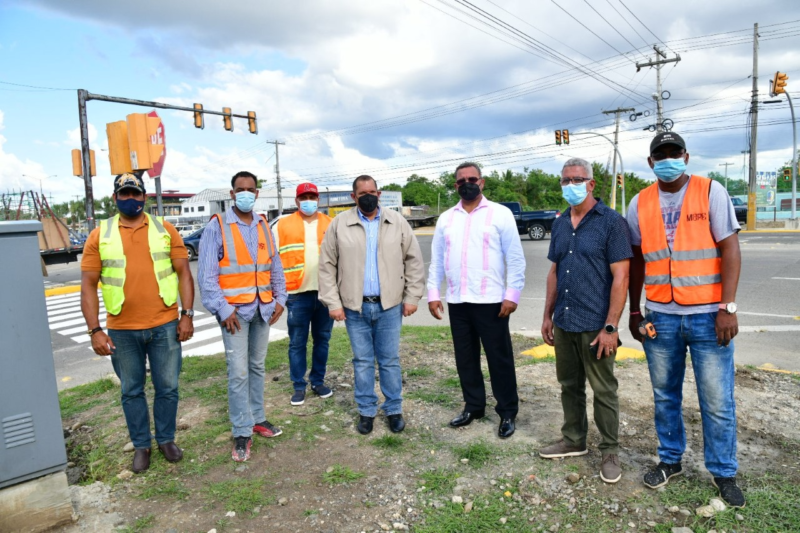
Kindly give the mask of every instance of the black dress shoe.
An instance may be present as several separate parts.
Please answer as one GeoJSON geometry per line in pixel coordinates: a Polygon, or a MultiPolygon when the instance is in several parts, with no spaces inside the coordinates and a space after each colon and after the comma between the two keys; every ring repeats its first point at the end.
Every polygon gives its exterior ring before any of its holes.
{"type": "Polygon", "coordinates": [[[368,434],[372,432],[373,428],[374,417],[369,417],[360,415],[359,423],[357,424],[357,428],[358,432],[364,435],[368,434]]]}
{"type": "Polygon", "coordinates": [[[166,459],[168,461],[173,463],[178,462],[182,459],[183,455],[183,451],[173,441],[164,444],[160,444],[158,447],[161,452],[166,459]]]}
{"type": "Polygon", "coordinates": [[[388,421],[390,430],[394,433],[398,433],[403,431],[405,427],[405,423],[402,414],[397,414],[393,415],[388,415],[388,421]]]}
{"type": "Polygon", "coordinates": [[[465,410],[458,416],[449,422],[450,427],[460,427],[468,425],[474,420],[482,418],[485,416],[485,412],[483,410],[479,411],[471,412],[465,410]]]}
{"type": "Polygon", "coordinates": [[[507,438],[513,435],[515,431],[515,420],[512,418],[505,418],[501,420],[501,422],[498,431],[498,436],[501,438],[507,438]]]}
{"type": "Polygon", "coordinates": [[[137,448],[134,452],[133,462],[132,467],[132,471],[137,474],[145,471],[149,468],[150,464],[150,460],[151,448],[143,449],[137,448]]]}

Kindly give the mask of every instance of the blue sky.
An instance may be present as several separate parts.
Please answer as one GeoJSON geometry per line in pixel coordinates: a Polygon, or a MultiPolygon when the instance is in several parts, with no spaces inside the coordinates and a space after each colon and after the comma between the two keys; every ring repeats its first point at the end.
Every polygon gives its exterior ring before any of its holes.
{"type": "MultiPolygon", "coordinates": [[[[759,60],[761,101],[776,69],[790,73],[789,90],[800,81],[800,21],[800,3],[789,1],[695,3],[677,0],[665,11],[644,0],[564,0],[536,3],[513,0],[473,0],[473,5],[487,11],[573,61],[585,64],[596,60],[614,89],[586,76],[565,69],[542,58],[542,54],[472,18],[453,0],[411,0],[271,2],[221,4],[208,0],[186,2],[146,0],[128,4],[90,0],[8,0],[0,4],[0,190],[37,188],[42,177],[44,189],[58,201],[82,192],[81,181],[71,176],[69,150],[78,147],[77,87],[96,93],[188,105],[200,101],[208,110],[229,106],[239,114],[253,109],[259,116],[259,136],[248,135],[244,121],[237,121],[234,134],[222,130],[220,118],[207,116],[205,130],[194,129],[189,113],[160,112],[166,127],[168,152],[162,186],[188,192],[222,186],[239,169],[249,169],[274,183],[273,150],[265,141],[281,138],[281,174],[291,185],[305,179],[332,186],[349,183],[354,176],[368,171],[382,182],[401,182],[413,172],[434,177],[466,158],[476,158],[489,170],[541,168],[553,173],[571,155],[607,163],[611,146],[601,139],[573,135],[584,130],[612,134],[613,122],[600,111],[618,106],[651,110],[656,72],[634,66],[654,54],[647,47],[658,39],[683,58],[677,66],[664,67],[664,87],[672,93],[664,115],[675,120],[675,130],[686,137],[692,157],[691,172],[705,174],[730,160],[730,176],[741,176],[752,63],[752,25],[759,21],[763,35],[759,60]],[[568,126],[573,133],[571,146],[554,147],[552,130],[568,126]],[[618,31],[614,30],[586,5],[599,11],[618,31]],[[69,89],[41,90],[10,84],[69,89]]],[[[791,157],[791,126],[787,109],[783,103],[760,112],[759,169],[771,170],[791,157]]],[[[109,193],[111,180],[106,153],[105,124],[146,109],[91,101],[88,108],[99,162],[95,186],[100,196],[109,193]]],[[[645,161],[649,136],[641,120],[621,122],[620,148],[628,169],[650,177],[645,161]]]]}

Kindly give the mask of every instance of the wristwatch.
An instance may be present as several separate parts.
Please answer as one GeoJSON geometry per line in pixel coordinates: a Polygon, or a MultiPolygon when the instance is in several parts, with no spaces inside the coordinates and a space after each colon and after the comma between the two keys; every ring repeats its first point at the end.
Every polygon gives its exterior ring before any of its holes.
{"type": "Polygon", "coordinates": [[[87,334],[91,337],[96,333],[100,331],[104,331],[102,327],[97,327],[93,329],[87,331],[87,334]]]}
{"type": "Polygon", "coordinates": [[[183,309],[180,314],[183,316],[186,316],[190,318],[193,318],[195,313],[193,309],[183,309]]]}
{"type": "Polygon", "coordinates": [[[611,324],[606,324],[604,328],[606,332],[610,334],[614,333],[618,331],[618,328],[615,326],[611,324]]]}
{"type": "Polygon", "coordinates": [[[734,314],[737,312],[738,308],[737,304],[733,302],[731,302],[726,304],[724,303],[720,303],[719,305],[719,309],[725,311],[729,314],[734,314]]]}

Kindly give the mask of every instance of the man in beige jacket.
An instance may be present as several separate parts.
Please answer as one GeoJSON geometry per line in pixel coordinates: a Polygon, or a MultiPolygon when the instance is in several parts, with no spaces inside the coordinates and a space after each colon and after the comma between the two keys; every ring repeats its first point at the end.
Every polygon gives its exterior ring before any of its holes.
{"type": "Polygon", "coordinates": [[[402,317],[413,315],[424,290],[424,264],[419,244],[408,223],[400,214],[379,206],[379,193],[375,180],[364,174],[354,180],[352,197],[358,206],[335,217],[328,228],[321,247],[319,271],[319,298],[328,308],[332,319],[345,322],[354,356],[355,398],[360,415],[357,429],[362,434],[371,433],[378,408],[378,398],[375,392],[374,368],[377,360],[381,389],[386,401],[380,406],[387,417],[390,430],[396,434],[406,427],[402,415],[402,378],[399,357],[399,346],[402,317]]]}

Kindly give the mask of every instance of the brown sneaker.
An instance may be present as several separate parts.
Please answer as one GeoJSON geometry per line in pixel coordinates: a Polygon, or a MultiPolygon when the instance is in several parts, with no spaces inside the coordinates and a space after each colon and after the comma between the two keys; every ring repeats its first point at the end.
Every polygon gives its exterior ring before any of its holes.
{"type": "Polygon", "coordinates": [[[621,478],[621,468],[619,459],[617,454],[608,454],[603,457],[601,465],[600,478],[607,483],[617,483],[621,478]]]}
{"type": "Polygon", "coordinates": [[[560,458],[574,456],[581,456],[589,453],[585,446],[581,448],[568,445],[563,439],[558,442],[550,446],[544,448],[539,451],[540,457],[550,459],[560,458]]]}

